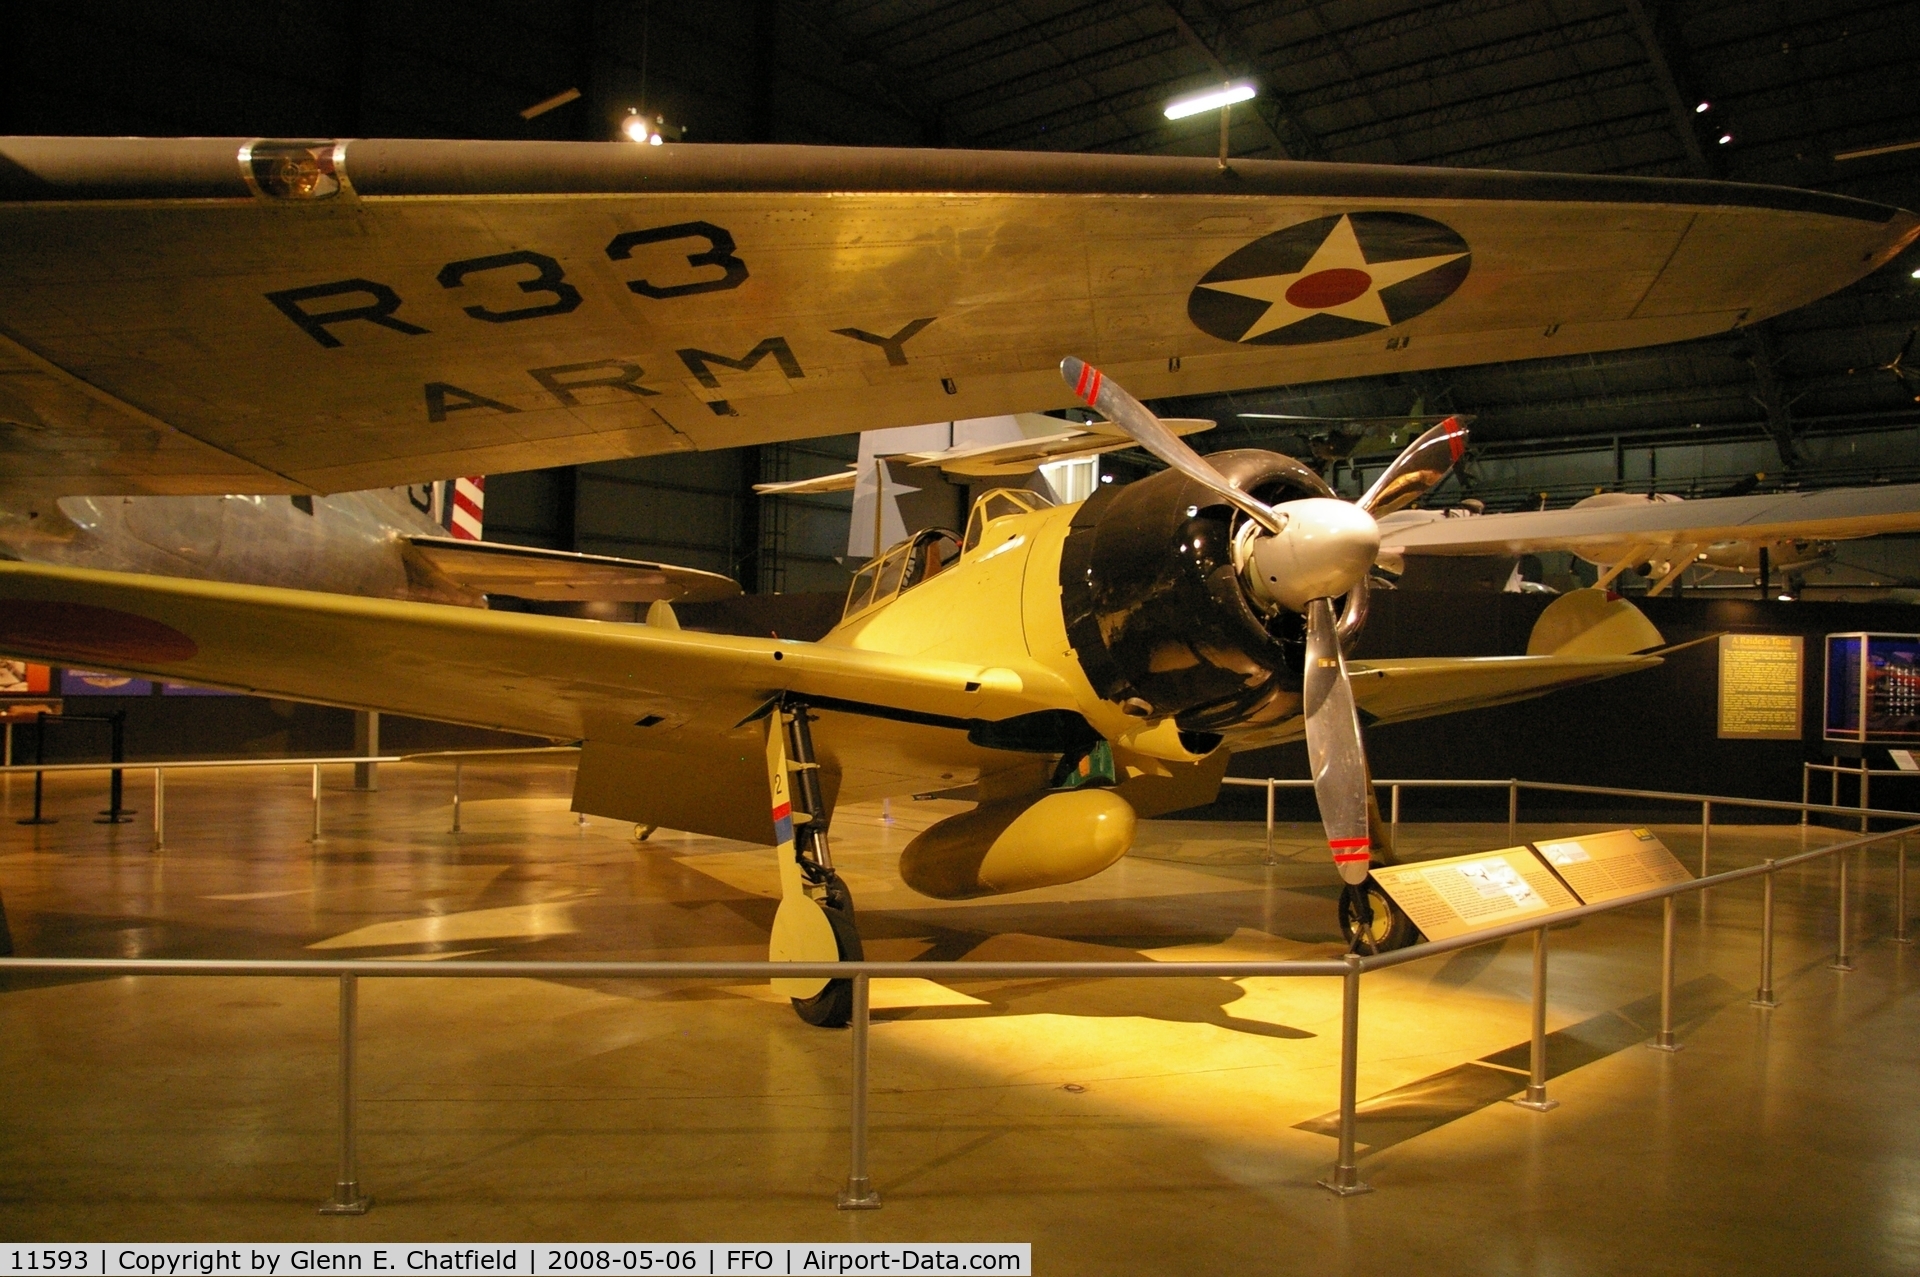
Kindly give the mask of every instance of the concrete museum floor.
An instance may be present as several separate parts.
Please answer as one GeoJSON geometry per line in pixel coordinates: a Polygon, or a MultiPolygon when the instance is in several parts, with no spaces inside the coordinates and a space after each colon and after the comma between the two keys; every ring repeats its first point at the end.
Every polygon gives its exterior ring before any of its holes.
{"type": "MultiPolygon", "coordinates": [[[[1335,1156],[1325,1117],[1337,1104],[1339,988],[1337,980],[875,982],[871,1168],[884,1210],[842,1214],[833,1199],[846,1174],[847,1033],[809,1028],[761,986],[533,980],[361,981],[360,1181],[378,1205],[361,1219],[321,1218],[313,1209],[333,1185],[336,991],[327,979],[0,978],[0,1236],[19,1239],[1030,1240],[1036,1273],[1920,1272],[1920,954],[1893,942],[1892,851],[1853,861],[1856,971],[1830,972],[1836,880],[1831,860],[1780,876],[1776,1010],[1750,1007],[1757,971],[1758,878],[1679,903],[1678,1054],[1642,1049],[1656,1018],[1660,910],[1641,906],[1553,933],[1550,1114],[1502,1103],[1524,1085],[1531,960],[1525,937],[1366,976],[1361,1023],[1361,1174],[1378,1192],[1341,1200],[1315,1186],[1335,1156]]],[[[64,956],[761,959],[778,890],[768,850],[662,831],[642,846],[630,827],[568,814],[565,768],[467,767],[462,834],[449,833],[450,769],[387,765],[371,795],[330,774],[324,841],[312,846],[306,769],[171,774],[166,851],[153,854],[142,772],[128,774],[136,824],[95,826],[102,778],[48,777],[53,826],[23,827],[32,783],[6,783],[0,883],[19,954],[64,956]]],[[[1258,825],[1149,821],[1130,857],[1090,882],[1014,897],[945,904],[914,895],[892,870],[899,846],[954,804],[843,808],[834,841],[872,959],[1296,958],[1337,954],[1333,881],[1317,826],[1284,826],[1277,866],[1265,866],[1258,825]]],[[[1847,836],[1832,830],[1715,826],[1716,869],[1847,836]]],[[[1505,825],[1406,825],[1402,845],[1417,856],[1503,846],[1505,825]]],[[[1685,861],[1698,832],[1678,825],[1660,832],[1685,861]]],[[[1522,838],[1575,830],[1522,824],[1522,838]]]]}

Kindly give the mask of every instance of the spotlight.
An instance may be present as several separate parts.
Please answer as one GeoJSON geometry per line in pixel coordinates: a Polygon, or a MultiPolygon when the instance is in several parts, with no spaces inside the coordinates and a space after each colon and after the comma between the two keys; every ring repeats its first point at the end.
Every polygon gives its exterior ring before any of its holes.
{"type": "Polygon", "coordinates": [[[649,115],[637,108],[629,108],[629,114],[621,121],[620,134],[632,142],[643,144],[662,145],[670,133],[677,141],[684,138],[685,128],[669,125],[662,115],[649,115]]]}
{"type": "Polygon", "coordinates": [[[1252,99],[1256,94],[1256,90],[1250,83],[1227,84],[1220,88],[1176,99],[1168,103],[1164,109],[1165,117],[1170,120],[1178,120],[1209,111],[1229,107],[1234,104],[1252,99]]]}
{"type": "Polygon", "coordinates": [[[1729,133],[1721,136],[1718,140],[1719,145],[1725,145],[1729,144],[1734,140],[1732,135],[1729,133]]]}
{"type": "Polygon", "coordinates": [[[1920,269],[1916,269],[1911,274],[1911,278],[1920,279],[1920,269]]]}
{"type": "Polygon", "coordinates": [[[1710,108],[1710,103],[1703,100],[1696,105],[1695,109],[1696,113],[1706,113],[1710,108]]]}

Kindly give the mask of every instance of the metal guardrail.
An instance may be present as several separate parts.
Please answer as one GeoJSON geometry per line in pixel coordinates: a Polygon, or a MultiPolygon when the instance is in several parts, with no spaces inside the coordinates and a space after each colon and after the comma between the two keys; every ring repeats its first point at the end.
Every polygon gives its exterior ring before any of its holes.
{"type": "MultiPolygon", "coordinates": [[[[1815,804],[1808,801],[1804,770],[1801,802],[1526,780],[1515,778],[1381,779],[1372,782],[1376,789],[1386,786],[1390,791],[1390,831],[1397,838],[1401,817],[1403,788],[1506,788],[1508,792],[1508,842],[1518,841],[1519,792],[1526,789],[1700,804],[1701,854],[1700,875],[1707,875],[1714,804],[1762,810],[1799,811],[1801,826],[1807,826],[1811,812],[1860,818],[1862,833],[1866,833],[1870,817],[1920,822],[1920,812],[1841,805],[1833,804],[1815,804]]],[[[1274,864],[1275,790],[1312,787],[1312,779],[1251,778],[1225,777],[1222,784],[1265,789],[1266,861],[1274,864]]]]}
{"type": "Polygon", "coordinates": [[[40,801],[42,773],[109,771],[117,779],[125,771],[152,771],[154,779],[152,822],[154,852],[165,847],[165,776],[168,771],[221,768],[311,767],[312,830],[309,841],[318,842],[322,837],[321,808],[322,768],[332,766],[454,761],[451,832],[461,832],[462,777],[464,762],[502,756],[521,758],[537,754],[579,754],[579,746],[562,746],[433,751],[404,755],[364,755],[316,758],[309,756],[270,758],[162,760],[10,765],[0,766],[0,778],[17,774],[35,775],[35,818],[29,824],[56,823],[41,816],[40,801]]]}
{"type": "MultiPolygon", "coordinates": [[[[356,1112],[358,978],[557,978],[693,979],[844,978],[852,981],[848,1180],[837,1201],[842,1209],[873,1209],[881,1204],[868,1171],[869,985],[873,978],[939,978],[954,982],[1000,979],[1339,977],[1343,980],[1338,1150],[1334,1167],[1320,1185],[1341,1196],[1373,1191],[1359,1177],[1355,1153],[1358,1043],[1362,975],[1532,932],[1534,938],[1529,1082],[1518,1104],[1542,1113],[1558,1105],[1546,1097],[1546,1004],[1549,927],[1658,900],[1663,904],[1660,1026],[1649,1046],[1669,1053],[1681,1049],[1673,1030],[1675,898],[1761,875],[1764,879],[1758,987],[1752,1005],[1767,1009],[1778,1005],[1773,986],[1774,880],[1779,871],[1830,856],[1839,856],[1836,953],[1830,968],[1850,972],[1847,853],[1898,838],[1895,942],[1908,944],[1906,840],[1920,831],[1920,819],[1909,815],[1912,822],[1900,828],[1559,913],[1383,954],[1275,962],[890,962],[778,963],[770,962],[458,961],[432,966],[403,961],[0,958],[0,972],[59,972],[103,975],[333,977],[339,987],[339,1161],[334,1196],[319,1209],[328,1214],[362,1214],[372,1206],[358,1182],[356,1112]]],[[[1508,785],[1515,795],[1519,785],[1701,802],[1728,805],[1781,806],[1769,801],[1512,781],[1378,782],[1395,785],[1508,785]]],[[[1289,782],[1252,781],[1269,787],[1289,782]]]]}

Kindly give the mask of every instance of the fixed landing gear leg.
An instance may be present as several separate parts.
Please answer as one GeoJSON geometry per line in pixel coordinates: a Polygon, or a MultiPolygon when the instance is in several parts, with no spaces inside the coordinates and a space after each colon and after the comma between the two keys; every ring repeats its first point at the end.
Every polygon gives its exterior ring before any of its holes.
{"type": "MultiPolygon", "coordinates": [[[[850,891],[834,869],[827,837],[827,810],[810,732],[811,715],[805,705],[791,703],[777,707],[768,717],[767,764],[782,895],[770,943],[770,958],[775,961],[859,961],[863,955],[850,891]]],[[[822,1027],[847,1026],[854,1010],[851,979],[778,979],[773,981],[775,990],[786,994],[803,1021],[822,1027]]]]}

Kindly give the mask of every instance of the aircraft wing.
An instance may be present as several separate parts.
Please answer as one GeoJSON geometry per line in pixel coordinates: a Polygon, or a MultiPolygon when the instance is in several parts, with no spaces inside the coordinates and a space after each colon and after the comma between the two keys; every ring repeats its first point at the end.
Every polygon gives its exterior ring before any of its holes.
{"type": "Polygon", "coordinates": [[[1069,353],[1093,360],[1146,398],[1648,345],[1723,331],[1798,306],[1866,275],[1920,233],[1911,213],[1823,193],[1681,180],[1260,161],[1057,153],[493,141],[15,138],[0,140],[0,486],[49,493],[330,492],[400,485],[427,476],[497,472],[1069,406],[1056,364],[1069,353]],[[1339,297],[1291,285],[1338,260],[1339,297]]]}
{"type": "Polygon", "coordinates": [[[547,601],[640,602],[708,602],[741,594],[738,583],[723,575],[694,569],[612,557],[498,543],[414,534],[406,539],[432,566],[461,585],[478,592],[547,601]]]}
{"type": "Polygon", "coordinates": [[[929,716],[961,724],[1059,706],[1058,692],[1016,671],[793,642],[274,588],[0,562],[0,652],[361,709],[375,709],[567,740],[613,740],[662,748],[726,736],[778,692],[791,691],[897,714],[929,716]]]}
{"type": "MultiPolygon", "coordinates": [[[[1375,659],[1351,661],[1348,668],[1356,704],[1365,724],[1390,723],[1500,705],[1539,696],[1551,691],[1639,671],[1662,663],[1656,653],[1625,655],[1562,655],[1375,659]]],[[[1252,749],[1305,737],[1305,717],[1296,716],[1233,743],[1236,750],[1252,749]]]]}
{"type": "Polygon", "coordinates": [[[1731,540],[1839,540],[1920,529],[1920,483],[1600,507],[1448,518],[1437,511],[1404,511],[1381,520],[1383,554],[1426,555],[1508,555],[1542,551],[1595,549],[1630,542],[1652,549],[1672,545],[1702,545],[1731,540]]]}
{"type": "Polygon", "coordinates": [[[858,485],[859,471],[851,467],[842,471],[803,479],[753,484],[754,491],[762,495],[805,495],[855,491],[858,485]]]}

